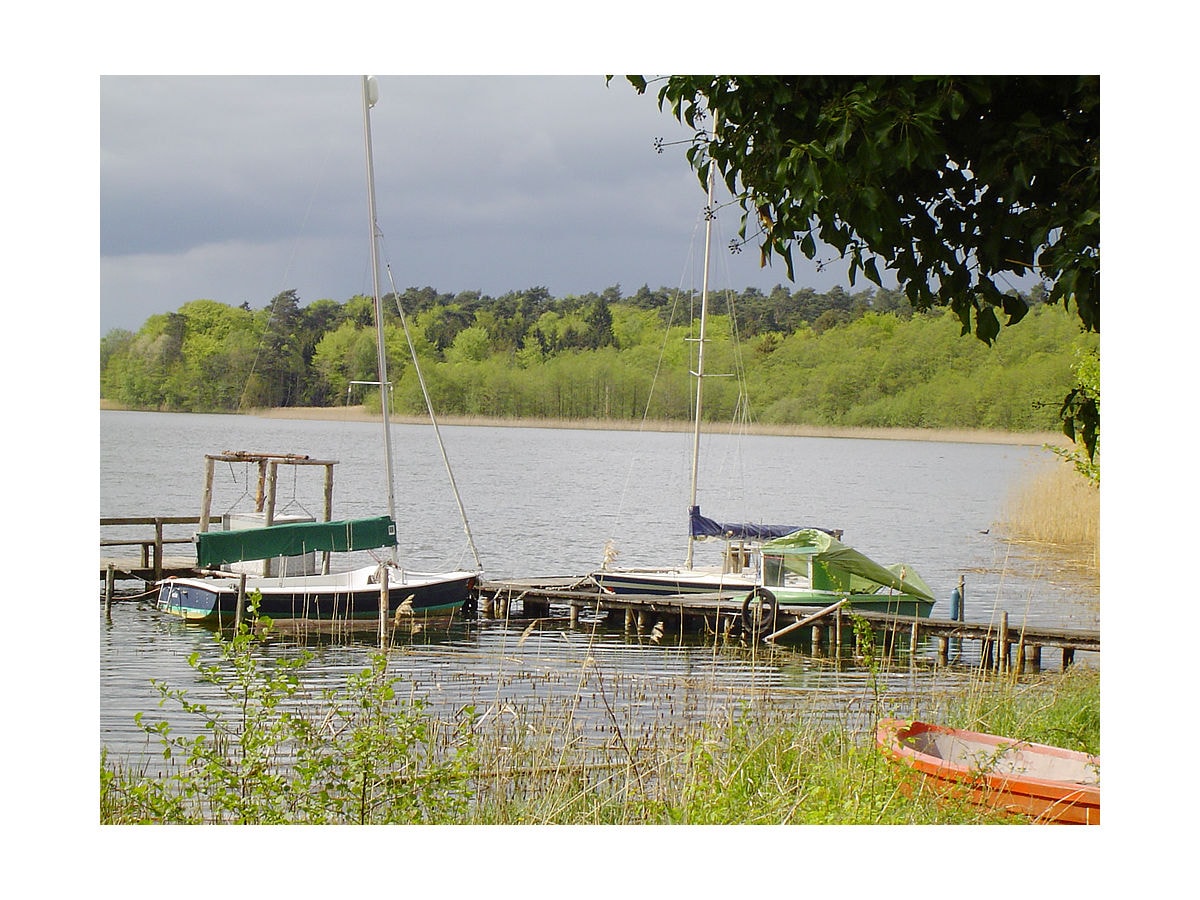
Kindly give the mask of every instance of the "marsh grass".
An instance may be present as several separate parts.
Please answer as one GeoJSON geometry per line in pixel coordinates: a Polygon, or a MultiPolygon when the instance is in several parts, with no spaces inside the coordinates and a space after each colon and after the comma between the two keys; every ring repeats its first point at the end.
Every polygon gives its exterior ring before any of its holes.
{"type": "MultiPolygon", "coordinates": [[[[378,654],[342,688],[307,697],[301,675],[309,656],[302,651],[285,665],[262,662],[253,653],[262,628],[223,640],[220,665],[193,664],[233,705],[200,704],[167,685],[160,685],[163,705],[174,704],[202,721],[201,737],[182,737],[162,723],[138,716],[149,739],[161,743],[163,760],[155,765],[130,764],[101,755],[101,823],[340,823],[519,824],[915,824],[1013,822],[973,806],[936,801],[911,774],[886,762],[872,744],[874,722],[881,715],[904,715],[919,702],[903,692],[904,674],[873,658],[868,698],[848,699],[841,713],[779,701],[769,684],[732,687],[703,672],[675,684],[602,669],[589,653],[574,683],[541,684],[536,695],[513,700],[495,690],[491,698],[439,714],[420,705],[378,654]]],[[[920,697],[923,713],[967,727],[1070,747],[1099,750],[1099,675],[1082,671],[1027,680],[978,674],[920,697]]],[[[762,664],[747,650],[746,665],[762,664]]]]}
{"type": "Polygon", "coordinates": [[[1002,528],[1010,539],[1054,548],[1078,564],[1093,570],[1099,569],[1100,492],[1068,463],[1054,458],[1042,464],[1010,494],[1004,513],[1002,528]]]}

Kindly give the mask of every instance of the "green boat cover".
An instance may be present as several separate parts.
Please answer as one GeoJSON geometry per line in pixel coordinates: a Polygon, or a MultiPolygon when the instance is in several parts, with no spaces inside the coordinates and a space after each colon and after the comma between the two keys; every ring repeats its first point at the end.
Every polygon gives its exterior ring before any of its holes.
{"type": "Polygon", "coordinates": [[[283,524],[253,529],[202,532],[195,535],[198,566],[209,568],[238,561],[300,556],[313,551],[331,551],[340,552],[388,547],[396,545],[396,525],[390,516],[325,522],[283,524]]]}
{"type": "Polygon", "coordinates": [[[873,593],[883,587],[930,601],[935,601],[930,588],[909,565],[882,566],[819,529],[801,529],[783,537],[765,542],[761,547],[764,560],[772,556],[779,558],[786,570],[807,575],[809,559],[813,563],[812,587],[848,591],[852,593],[873,593]]]}

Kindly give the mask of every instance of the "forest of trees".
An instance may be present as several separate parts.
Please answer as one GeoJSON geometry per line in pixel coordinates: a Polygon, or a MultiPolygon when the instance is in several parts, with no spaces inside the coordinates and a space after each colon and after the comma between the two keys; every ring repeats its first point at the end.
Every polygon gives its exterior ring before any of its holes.
{"type": "MultiPolygon", "coordinates": [[[[1060,400],[1072,387],[1079,358],[1098,353],[1098,335],[1082,333],[1078,321],[1058,306],[1044,306],[1039,289],[1024,297],[1032,310],[1019,327],[1007,329],[992,347],[963,335],[959,317],[943,308],[915,313],[902,292],[874,289],[852,293],[836,288],[825,293],[777,286],[767,295],[753,288],[711,296],[706,371],[741,376],[709,380],[705,396],[705,418],[719,422],[737,417],[772,424],[1058,430],[1060,400]]],[[[386,339],[396,412],[421,415],[426,411],[399,311],[401,307],[437,414],[544,418],[689,419],[694,400],[691,375],[698,296],[645,286],[627,296],[615,285],[601,292],[555,299],[540,286],[494,298],[474,292],[440,294],[432,288],[413,288],[385,299],[386,339]]],[[[377,389],[350,385],[353,381],[377,381],[371,299],[359,296],[340,303],[325,298],[303,306],[295,291],[284,291],[259,311],[201,299],[148,319],[137,333],[116,329],[101,338],[101,398],[135,409],[212,412],[272,407],[377,404],[377,389]]]]}

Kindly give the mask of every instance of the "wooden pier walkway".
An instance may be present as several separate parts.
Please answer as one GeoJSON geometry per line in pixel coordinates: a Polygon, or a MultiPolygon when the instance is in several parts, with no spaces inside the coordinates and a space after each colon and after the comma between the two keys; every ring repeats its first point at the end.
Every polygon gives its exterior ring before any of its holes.
{"type": "MultiPolygon", "coordinates": [[[[1062,669],[1072,665],[1075,652],[1100,652],[1100,632],[1012,623],[1006,611],[987,622],[912,617],[854,610],[841,603],[821,609],[779,604],[771,628],[756,635],[743,619],[743,593],[702,593],[665,596],[607,593],[587,576],[535,578],[479,582],[469,603],[484,618],[555,618],[551,606],[566,607],[566,617],[573,628],[579,625],[581,616],[595,616],[607,627],[618,627],[631,634],[704,633],[753,640],[798,643],[815,655],[838,655],[854,638],[854,620],[868,623],[875,634],[882,636],[881,649],[885,657],[935,641],[939,662],[948,662],[953,648],[961,648],[964,641],[978,643],[980,664],[987,668],[1024,670],[1041,668],[1043,648],[1057,648],[1062,669]]],[[[149,585],[165,577],[198,574],[194,558],[166,556],[167,547],[192,543],[191,534],[201,520],[200,516],[101,518],[100,578],[105,584],[105,602],[112,602],[114,580],[133,580],[149,585]],[[103,555],[108,548],[136,548],[136,557],[103,555]]]]}
{"type": "Polygon", "coordinates": [[[200,516],[151,516],[147,517],[104,517],[100,518],[101,536],[100,578],[108,578],[110,570],[116,579],[152,582],[166,577],[194,574],[197,568],[193,553],[190,558],[181,556],[170,557],[165,554],[168,547],[184,544],[191,546],[193,542],[190,532],[184,537],[181,526],[196,526],[200,521],[200,516]],[[137,555],[107,555],[117,548],[137,550],[137,555]],[[116,531],[122,532],[113,536],[116,531]]]}
{"type": "MultiPolygon", "coordinates": [[[[800,643],[816,655],[836,655],[854,636],[853,619],[868,623],[876,635],[882,636],[881,653],[889,657],[899,649],[920,647],[923,640],[936,643],[938,662],[949,663],[952,649],[969,640],[979,645],[979,660],[983,668],[1037,670],[1042,666],[1044,648],[1057,648],[1063,670],[1073,664],[1076,651],[1100,652],[1099,631],[1012,624],[1006,611],[994,621],[980,622],[915,617],[849,609],[844,602],[821,608],[779,605],[773,631],[759,638],[767,642],[800,643]]],[[[566,604],[571,625],[578,625],[581,613],[602,614],[606,626],[615,626],[636,634],[696,632],[718,635],[749,637],[742,619],[743,593],[703,593],[662,596],[606,593],[588,578],[481,582],[477,587],[479,613],[487,617],[548,618],[552,604],[566,604]]]]}

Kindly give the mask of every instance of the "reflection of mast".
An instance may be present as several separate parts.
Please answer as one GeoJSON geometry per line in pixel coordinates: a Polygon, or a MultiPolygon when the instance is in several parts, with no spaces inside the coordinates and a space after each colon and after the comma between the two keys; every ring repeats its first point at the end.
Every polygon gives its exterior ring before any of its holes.
{"type": "MultiPolygon", "coordinates": [[[[704,356],[706,339],[709,269],[712,224],[715,213],[714,207],[715,163],[709,154],[708,167],[706,223],[699,334],[695,340],[698,344],[697,369],[693,374],[696,378],[696,393],[689,511],[697,506],[697,492],[700,436],[701,432],[704,370],[704,356]]],[[[689,525],[686,564],[686,568],[692,568],[695,539],[689,525]]],[[[713,138],[716,132],[716,121],[714,116],[713,138]]]]}
{"type": "MultiPolygon", "coordinates": [[[[393,466],[389,412],[389,385],[387,372],[382,301],[380,291],[377,240],[378,239],[370,117],[370,110],[378,100],[378,85],[374,76],[363,76],[363,102],[368,192],[368,202],[374,311],[376,324],[378,368],[387,481],[387,512],[394,522],[396,517],[393,466]]],[[[392,563],[397,563],[396,543],[391,546],[392,563]]]]}

